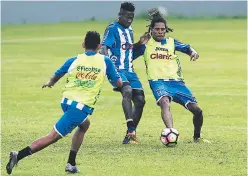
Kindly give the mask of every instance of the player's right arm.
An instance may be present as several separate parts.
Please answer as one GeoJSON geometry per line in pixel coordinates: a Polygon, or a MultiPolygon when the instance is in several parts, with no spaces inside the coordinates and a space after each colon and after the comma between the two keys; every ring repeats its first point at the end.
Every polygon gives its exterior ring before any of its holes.
{"type": "Polygon", "coordinates": [[[114,82],[117,86],[119,88],[121,88],[123,84],[121,79],[115,68],[114,64],[113,63],[109,57],[105,56],[104,60],[105,58],[106,68],[106,74],[108,78],[108,79],[110,82],[114,82]]]}
{"type": "Polygon", "coordinates": [[[73,62],[76,58],[77,57],[74,57],[69,59],[53,74],[49,81],[42,86],[42,88],[43,88],[47,87],[52,88],[52,86],[54,86],[56,82],[60,80],[60,78],[61,78],[67,73],[69,68],[73,62]]]}

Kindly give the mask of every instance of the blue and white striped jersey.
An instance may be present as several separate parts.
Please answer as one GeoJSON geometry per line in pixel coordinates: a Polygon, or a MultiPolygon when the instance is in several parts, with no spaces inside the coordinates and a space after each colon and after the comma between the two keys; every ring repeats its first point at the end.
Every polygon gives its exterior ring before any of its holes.
{"type": "Polygon", "coordinates": [[[106,45],[109,48],[108,53],[109,51],[109,56],[114,64],[115,64],[116,68],[120,70],[126,70],[130,72],[133,72],[133,67],[132,63],[133,59],[133,46],[134,42],[133,31],[131,27],[131,25],[129,28],[125,28],[122,26],[117,22],[111,22],[113,23],[109,24],[105,31],[104,37],[103,38],[102,45],[106,45]]]}

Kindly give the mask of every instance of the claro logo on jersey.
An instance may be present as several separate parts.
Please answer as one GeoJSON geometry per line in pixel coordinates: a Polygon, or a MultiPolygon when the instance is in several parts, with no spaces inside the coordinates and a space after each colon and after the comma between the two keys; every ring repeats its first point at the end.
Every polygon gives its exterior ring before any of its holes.
{"type": "Polygon", "coordinates": [[[168,49],[167,48],[157,47],[156,46],[155,51],[162,51],[164,52],[156,53],[152,53],[150,56],[151,59],[162,59],[171,60],[172,59],[172,55],[169,55],[168,53],[168,49]]]}
{"type": "Polygon", "coordinates": [[[123,44],[122,43],[121,47],[124,51],[125,50],[133,49],[133,44],[127,43],[123,44]]]}
{"type": "Polygon", "coordinates": [[[172,55],[166,54],[164,54],[154,53],[150,55],[150,58],[153,59],[161,59],[172,60],[172,55]]]}

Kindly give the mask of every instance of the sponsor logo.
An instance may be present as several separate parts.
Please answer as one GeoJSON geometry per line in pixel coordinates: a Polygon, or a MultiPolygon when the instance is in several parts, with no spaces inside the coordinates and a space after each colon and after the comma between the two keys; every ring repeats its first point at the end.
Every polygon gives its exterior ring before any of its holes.
{"type": "Polygon", "coordinates": [[[89,88],[94,87],[95,83],[96,85],[96,80],[98,76],[101,71],[101,69],[93,67],[79,66],[77,66],[77,70],[76,77],[77,79],[73,82],[77,85],[75,86],[82,87],[87,87],[89,88]]]}
{"type": "Polygon", "coordinates": [[[168,51],[168,49],[167,48],[157,47],[156,46],[155,51],[168,51]]]}
{"type": "Polygon", "coordinates": [[[152,59],[161,59],[172,60],[172,55],[167,54],[163,54],[155,53],[153,54],[151,54],[150,57],[152,59]]]}
{"type": "Polygon", "coordinates": [[[93,67],[92,67],[78,66],[77,69],[77,71],[82,71],[80,72],[85,71],[90,71],[98,73],[102,70],[101,69],[93,67]]]}
{"type": "Polygon", "coordinates": [[[133,49],[133,44],[127,43],[123,44],[122,43],[121,48],[124,50],[128,50],[131,49],[129,50],[133,49]]]}

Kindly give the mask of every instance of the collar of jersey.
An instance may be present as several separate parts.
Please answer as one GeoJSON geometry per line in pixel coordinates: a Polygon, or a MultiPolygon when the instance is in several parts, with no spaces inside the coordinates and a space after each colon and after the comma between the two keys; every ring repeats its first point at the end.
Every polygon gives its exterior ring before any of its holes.
{"type": "Polygon", "coordinates": [[[125,30],[124,26],[122,26],[118,21],[116,22],[115,22],[118,27],[119,27],[123,30],[125,30]]]}
{"type": "Polygon", "coordinates": [[[96,54],[96,52],[90,51],[84,53],[88,56],[91,56],[96,54]]]}

